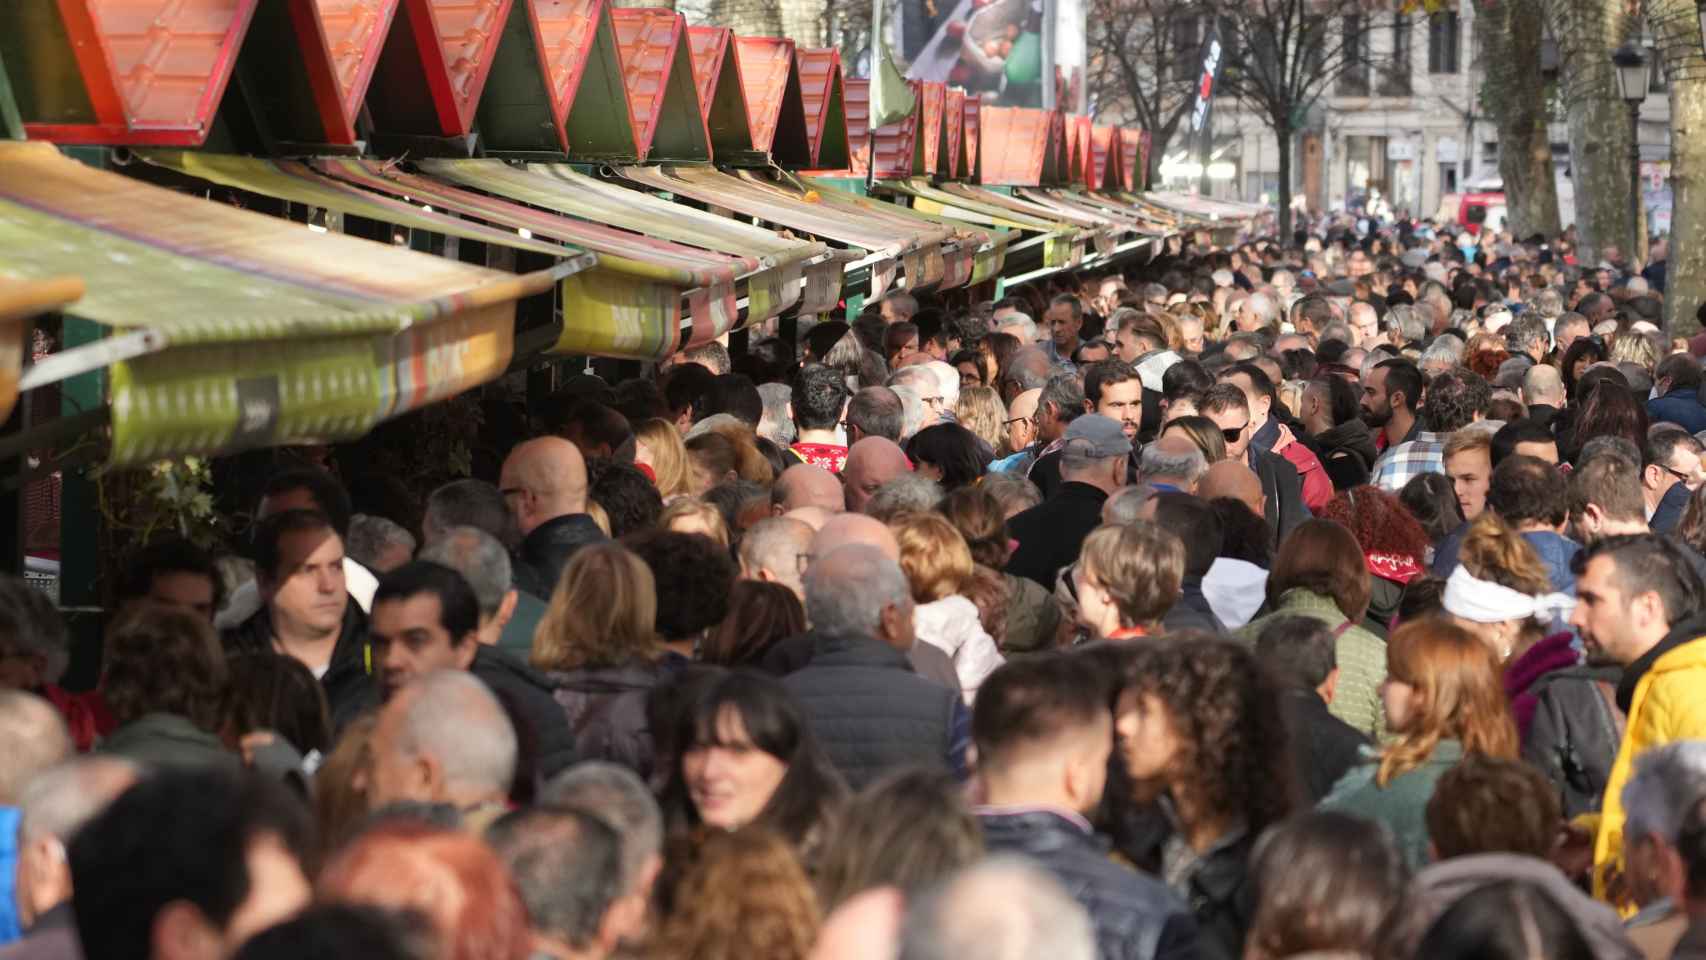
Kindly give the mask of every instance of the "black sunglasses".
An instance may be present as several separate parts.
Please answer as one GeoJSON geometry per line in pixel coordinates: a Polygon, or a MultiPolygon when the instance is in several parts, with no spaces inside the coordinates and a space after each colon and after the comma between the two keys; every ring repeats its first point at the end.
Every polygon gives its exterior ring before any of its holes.
{"type": "Polygon", "coordinates": [[[1223,428],[1221,432],[1226,443],[1236,443],[1240,438],[1249,425],[1248,420],[1246,424],[1237,428],[1223,428]]]}

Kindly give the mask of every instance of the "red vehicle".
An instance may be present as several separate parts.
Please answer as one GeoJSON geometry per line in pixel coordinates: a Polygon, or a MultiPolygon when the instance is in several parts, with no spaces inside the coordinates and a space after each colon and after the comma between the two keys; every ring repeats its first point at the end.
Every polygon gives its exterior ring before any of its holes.
{"type": "Polygon", "coordinates": [[[1465,193],[1460,200],[1457,222],[1462,225],[1473,235],[1478,235],[1483,226],[1490,224],[1494,230],[1502,229],[1506,216],[1506,197],[1502,191],[1465,193]]]}

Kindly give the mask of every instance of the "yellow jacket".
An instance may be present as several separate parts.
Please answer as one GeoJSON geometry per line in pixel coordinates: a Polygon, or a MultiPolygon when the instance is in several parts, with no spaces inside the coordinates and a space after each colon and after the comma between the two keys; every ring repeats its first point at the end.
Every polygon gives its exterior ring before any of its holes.
{"type": "MultiPolygon", "coordinates": [[[[1628,710],[1626,727],[1604,796],[1594,847],[1594,896],[1606,899],[1606,878],[1611,867],[1623,870],[1623,829],[1625,818],[1621,795],[1631,775],[1634,759],[1648,749],[1684,739],[1706,739],[1706,643],[1698,636],[1663,653],[1637,681],[1628,710]]],[[[1633,904],[1615,904],[1626,911],[1632,911],[1633,904]]]]}

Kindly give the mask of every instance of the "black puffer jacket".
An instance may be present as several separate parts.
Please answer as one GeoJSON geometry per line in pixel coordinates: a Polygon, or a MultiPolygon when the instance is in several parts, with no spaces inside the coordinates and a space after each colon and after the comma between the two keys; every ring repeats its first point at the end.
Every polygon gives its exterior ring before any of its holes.
{"type": "Polygon", "coordinates": [[[1623,718],[1615,705],[1615,690],[1623,669],[1616,666],[1582,666],[1554,671],[1543,676],[1535,685],[1536,706],[1522,750],[1523,758],[1544,773],[1557,789],[1566,819],[1598,809],[1609,780],[1623,734],[1623,718]]]}
{"type": "Polygon", "coordinates": [[[1336,490],[1345,490],[1368,483],[1372,466],[1378,455],[1374,439],[1363,420],[1352,420],[1327,430],[1311,438],[1309,445],[1316,453],[1336,490]]]}
{"type": "Polygon", "coordinates": [[[548,780],[577,761],[575,744],[562,711],[553,698],[551,680],[513,655],[497,647],[481,644],[469,671],[485,684],[508,708],[518,727],[525,725],[527,730],[517,729],[518,738],[525,741],[532,749],[537,773],[542,780],[548,780]]]}
{"type": "Polygon", "coordinates": [[[989,807],[978,812],[988,850],[1026,855],[1045,867],[1087,911],[1095,929],[1101,960],[1182,960],[1199,956],[1197,925],[1182,903],[1159,881],[1109,860],[1105,844],[1083,824],[1061,813],[1031,808],[1010,811],[989,807]]]}
{"type": "Polygon", "coordinates": [[[603,760],[626,766],[649,783],[655,771],[654,739],[647,706],[654,689],[671,681],[685,662],[667,656],[653,663],[635,662],[616,667],[585,668],[569,671],[549,672],[545,675],[555,688],[553,694],[574,739],[578,760],[603,760]]]}
{"type": "Polygon", "coordinates": [[[951,769],[955,762],[955,716],[961,700],[956,692],[916,674],[905,655],[882,642],[863,637],[814,636],[814,653],[807,665],[783,678],[784,684],[799,702],[825,752],[851,788],[857,791],[890,770],[912,764],[951,769]]]}
{"type": "MultiPolygon", "coordinates": [[[[378,702],[378,690],[371,668],[366,616],[354,599],[347,600],[341,632],[325,672],[320,678],[335,732],[340,732],[364,711],[378,702]]],[[[276,639],[269,609],[265,606],[239,625],[222,633],[222,643],[227,655],[274,652],[276,639]]]]}
{"type": "Polygon", "coordinates": [[[609,539],[588,514],[582,513],[556,517],[539,525],[522,540],[513,557],[513,580],[516,587],[546,601],[551,597],[562,571],[577,550],[588,544],[603,542],[609,539]]]}

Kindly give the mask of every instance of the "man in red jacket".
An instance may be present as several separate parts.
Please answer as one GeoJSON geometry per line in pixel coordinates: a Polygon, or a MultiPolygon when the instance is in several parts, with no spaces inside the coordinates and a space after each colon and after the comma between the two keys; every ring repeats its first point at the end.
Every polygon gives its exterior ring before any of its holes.
{"type": "Polygon", "coordinates": [[[1335,494],[1332,482],[1316,455],[1293,435],[1290,429],[1271,414],[1278,401],[1276,389],[1270,377],[1258,365],[1246,362],[1232,365],[1220,373],[1219,380],[1237,386],[1245,395],[1249,403],[1251,436],[1250,445],[1258,451],[1277,454],[1291,463],[1299,475],[1302,485],[1302,499],[1312,513],[1320,513],[1335,494]]]}

